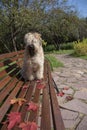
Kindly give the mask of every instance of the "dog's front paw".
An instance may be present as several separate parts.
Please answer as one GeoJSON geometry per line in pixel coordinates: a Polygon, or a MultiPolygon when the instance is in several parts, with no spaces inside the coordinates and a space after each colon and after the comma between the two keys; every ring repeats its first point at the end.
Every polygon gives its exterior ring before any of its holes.
{"type": "Polygon", "coordinates": [[[37,79],[43,79],[44,75],[43,77],[43,74],[39,74],[39,72],[36,76],[37,79]]]}
{"type": "Polygon", "coordinates": [[[31,81],[35,80],[34,79],[34,76],[32,74],[31,77],[30,75],[28,79],[31,81]]]}

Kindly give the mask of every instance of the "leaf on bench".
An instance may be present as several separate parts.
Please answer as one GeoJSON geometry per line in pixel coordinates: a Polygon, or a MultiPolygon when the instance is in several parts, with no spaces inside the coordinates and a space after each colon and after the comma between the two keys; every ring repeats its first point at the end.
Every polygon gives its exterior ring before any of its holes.
{"type": "Polygon", "coordinates": [[[10,100],[12,101],[9,103],[13,104],[18,103],[20,107],[24,102],[25,102],[27,101],[23,98],[15,98],[10,100]]]}
{"type": "Polygon", "coordinates": [[[41,80],[36,80],[37,83],[41,83],[43,81],[41,80]]]}
{"type": "Polygon", "coordinates": [[[27,110],[30,110],[37,111],[38,107],[38,104],[35,103],[31,101],[31,102],[27,104],[28,106],[27,110]]]}
{"type": "Polygon", "coordinates": [[[28,88],[29,86],[28,85],[24,85],[22,88],[23,90],[28,88]]]}
{"type": "Polygon", "coordinates": [[[20,123],[21,121],[21,113],[17,112],[12,112],[9,114],[8,115],[7,119],[8,123],[9,123],[7,128],[9,129],[7,130],[11,130],[15,125],[20,123]]]}
{"type": "Polygon", "coordinates": [[[39,89],[41,89],[45,88],[45,84],[38,83],[36,87],[39,89]]]}
{"type": "Polygon", "coordinates": [[[25,122],[27,123],[24,122],[22,123],[20,123],[19,128],[22,128],[22,130],[37,130],[38,127],[36,123],[34,122],[25,122]]]}

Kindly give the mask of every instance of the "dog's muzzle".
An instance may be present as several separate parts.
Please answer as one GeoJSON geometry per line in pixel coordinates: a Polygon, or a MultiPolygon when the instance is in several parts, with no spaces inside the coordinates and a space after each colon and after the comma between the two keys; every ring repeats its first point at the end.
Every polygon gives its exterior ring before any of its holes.
{"type": "Polygon", "coordinates": [[[35,55],[35,48],[33,44],[31,44],[27,46],[27,48],[29,52],[29,54],[31,57],[35,55]]]}

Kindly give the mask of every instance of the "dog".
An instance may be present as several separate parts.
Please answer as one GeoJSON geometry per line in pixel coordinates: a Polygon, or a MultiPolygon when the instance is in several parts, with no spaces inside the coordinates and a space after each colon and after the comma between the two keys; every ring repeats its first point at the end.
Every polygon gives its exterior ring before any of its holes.
{"type": "Polygon", "coordinates": [[[43,79],[44,75],[43,77],[44,69],[44,54],[42,46],[42,39],[40,34],[36,32],[34,33],[29,33],[25,34],[24,39],[25,44],[26,44],[25,48],[24,57],[23,66],[21,72],[22,77],[26,80],[30,80],[31,81],[36,79],[40,80],[43,79]]]}

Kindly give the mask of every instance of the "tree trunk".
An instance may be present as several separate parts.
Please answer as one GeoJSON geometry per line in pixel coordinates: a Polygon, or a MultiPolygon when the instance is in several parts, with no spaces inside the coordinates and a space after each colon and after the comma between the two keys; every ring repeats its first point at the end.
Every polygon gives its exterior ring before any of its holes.
{"type": "Polygon", "coordinates": [[[12,40],[14,48],[14,51],[17,52],[16,41],[15,39],[17,38],[13,37],[12,40]]]}
{"type": "Polygon", "coordinates": [[[14,49],[15,52],[17,52],[16,41],[16,36],[14,36],[14,29],[15,28],[11,27],[11,34],[12,42],[14,49]]]}

